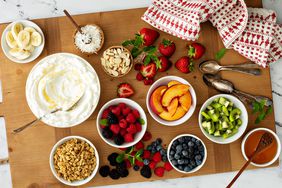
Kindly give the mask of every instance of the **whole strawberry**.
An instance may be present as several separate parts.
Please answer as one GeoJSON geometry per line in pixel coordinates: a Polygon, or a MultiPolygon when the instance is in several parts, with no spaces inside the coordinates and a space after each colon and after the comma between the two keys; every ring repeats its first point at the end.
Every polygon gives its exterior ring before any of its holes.
{"type": "Polygon", "coordinates": [[[144,46],[149,46],[153,44],[159,36],[160,35],[157,31],[147,28],[142,28],[139,32],[141,37],[142,37],[143,41],[142,39],[142,42],[144,46]]]}
{"type": "Polygon", "coordinates": [[[158,49],[159,51],[163,56],[170,57],[173,55],[176,49],[175,43],[174,42],[167,39],[163,39],[163,40],[159,45],[158,49]]]}
{"type": "Polygon", "coordinates": [[[191,62],[189,57],[185,56],[184,56],[177,60],[176,64],[175,62],[175,67],[180,71],[183,73],[191,73],[189,72],[193,71],[193,62],[191,62]]]}
{"type": "Polygon", "coordinates": [[[161,68],[158,69],[159,72],[164,72],[168,70],[170,68],[172,64],[170,60],[169,60],[164,56],[160,56],[159,59],[161,63],[161,68]]]}
{"type": "Polygon", "coordinates": [[[187,46],[188,48],[188,57],[195,59],[195,60],[199,59],[203,56],[205,52],[205,48],[202,44],[198,43],[193,43],[187,46]]]}

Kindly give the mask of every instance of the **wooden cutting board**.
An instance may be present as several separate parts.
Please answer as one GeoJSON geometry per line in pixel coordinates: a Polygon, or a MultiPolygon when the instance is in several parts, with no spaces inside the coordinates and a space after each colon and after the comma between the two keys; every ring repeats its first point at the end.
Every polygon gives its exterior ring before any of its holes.
{"type": "MultiPolygon", "coordinates": [[[[175,127],[168,127],[160,125],[151,118],[145,104],[146,93],[149,87],[135,80],[136,71],[132,70],[125,78],[112,79],[104,73],[100,64],[100,58],[101,54],[90,56],[83,55],[75,49],[72,40],[74,28],[66,17],[34,20],[42,29],[46,38],[46,46],[40,57],[34,62],[27,64],[19,64],[9,61],[0,51],[0,67],[4,93],[4,102],[0,106],[0,115],[4,115],[6,123],[13,187],[65,187],[53,177],[49,167],[49,155],[52,147],[61,138],[71,135],[80,135],[92,141],[99,151],[101,165],[107,164],[107,155],[117,150],[104,143],[97,133],[96,126],[96,116],[101,106],[111,99],[116,97],[116,86],[121,82],[127,81],[134,86],[136,92],[132,99],[138,102],[146,110],[148,121],[148,130],[153,134],[154,138],[162,137],[166,145],[176,136],[182,133],[189,133],[197,135],[205,142],[208,152],[207,161],[203,168],[197,172],[190,175],[184,175],[174,171],[165,174],[164,178],[158,178],[154,174],[150,180],[176,178],[233,171],[238,170],[245,161],[241,153],[240,145],[243,138],[229,145],[220,145],[212,143],[201,133],[197,119],[200,107],[208,98],[218,92],[209,88],[203,83],[202,76],[198,69],[189,74],[183,74],[173,68],[166,73],[158,73],[157,78],[167,75],[178,75],[188,80],[193,86],[197,95],[197,107],[192,118],[182,125],[175,127]],[[31,69],[40,59],[57,52],[67,52],[77,54],[86,59],[97,71],[101,84],[101,98],[95,113],[85,122],[73,128],[61,129],[47,126],[40,122],[35,126],[17,135],[11,134],[12,130],[34,119],[25,99],[25,85],[26,79],[31,69]]],[[[119,11],[74,16],[78,23],[83,24],[95,23],[101,26],[105,33],[105,43],[102,51],[113,45],[119,45],[126,39],[131,38],[141,27],[151,27],[140,19],[146,9],[134,9],[119,11]]],[[[263,69],[262,75],[257,77],[231,72],[222,73],[222,77],[232,81],[238,89],[254,94],[264,95],[271,98],[271,85],[269,69],[263,69]]],[[[198,41],[206,46],[206,52],[202,60],[214,58],[215,53],[223,47],[222,43],[216,29],[208,22],[201,24],[201,33],[198,41]]],[[[98,174],[87,186],[96,186],[135,182],[149,181],[131,169],[129,177],[116,180],[108,178],[103,178],[98,174]]],[[[162,38],[168,38],[176,42],[177,50],[171,59],[174,63],[180,57],[185,55],[187,42],[160,32],[161,36],[156,43],[160,42],[162,38]]],[[[260,125],[254,125],[255,116],[249,111],[249,121],[248,130],[258,127],[266,127],[275,131],[274,114],[270,114],[260,125]]],[[[241,63],[248,60],[232,50],[229,50],[221,61],[221,64],[241,63]]],[[[260,1],[252,1],[254,6],[261,6],[260,1]]],[[[6,25],[1,25],[0,32],[2,33],[6,25]]],[[[277,162],[272,166],[278,166],[277,162]]],[[[200,61],[195,64],[198,65],[200,61]]]]}

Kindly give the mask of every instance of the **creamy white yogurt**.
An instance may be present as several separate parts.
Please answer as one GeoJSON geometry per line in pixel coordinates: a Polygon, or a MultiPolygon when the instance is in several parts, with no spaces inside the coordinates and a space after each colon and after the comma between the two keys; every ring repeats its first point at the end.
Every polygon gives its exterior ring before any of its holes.
{"type": "Polygon", "coordinates": [[[76,125],[86,120],[94,111],[98,103],[100,95],[100,85],[98,77],[94,69],[83,59],[76,55],[64,53],[59,53],[47,57],[41,60],[31,71],[28,77],[26,85],[26,96],[29,107],[36,117],[44,116],[42,120],[46,124],[57,127],[68,127],[76,125]],[[47,114],[58,108],[64,109],[53,114],[47,114]],[[71,110],[67,110],[72,106],[71,110]]]}

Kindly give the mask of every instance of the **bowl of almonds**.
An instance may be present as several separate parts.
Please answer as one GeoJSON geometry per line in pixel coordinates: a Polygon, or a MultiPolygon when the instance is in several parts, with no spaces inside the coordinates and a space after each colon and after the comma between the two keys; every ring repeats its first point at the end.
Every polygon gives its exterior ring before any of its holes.
{"type": "Polygon", "coordinates": [[[50,167],[53,174],[58,180],[64,184],[71,186],[80,186],[87,183],[94,177],[98,170],[99,164],[99,156],[97,151],[94,145],[90,141],[85,138],[78,136],[69,136],[62,139],[56,143],[51,151],[50,158],[50,167]]]}
{"type": "Polygon", "coordinates": [[[127,74],[131,69],[133,65],[133,58],[129,50],[126,48],[122,46],[112,46],[103,52],[103,56],[101,58],[101,63],[104,71],[109,75],[113,77],[121,77],[127,74]]]}

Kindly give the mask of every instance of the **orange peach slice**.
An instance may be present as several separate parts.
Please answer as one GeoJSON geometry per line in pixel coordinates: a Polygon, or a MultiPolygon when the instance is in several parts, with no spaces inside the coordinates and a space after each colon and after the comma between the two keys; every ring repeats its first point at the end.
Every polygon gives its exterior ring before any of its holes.
{"type": "Polygon", "coordinates": [[[178,101],[179,103],[178,98],[174,98],[171,102],[169,106],[167,107],[168,113],[172,116],[175,114],[178,106],[178,101]]]}
{"type": "Polygon", "coordinates": [[[163,119],[168,121],[172,121],[177,120],[183,117],[186,113],[186,111],[180,106],[178,107],[177,108],[177,109],[174,115],[172,117],[168,111],[163,111],[159,116],[163,119]]]}
{"type": "Polygon", "coordinates": [[[174,85],[167,89],[163,95],[162,100],[162,104],[164,107],[168,107],[172,100],[177,97],[181,97],[183,95],[188,92],[190,86],[189,85],[181,84],[176,84],[178,85],[174,85]]]}
{"type": "Polygon", "coordinates": [[[184,95],[179,98],[179,102],[182,107],[185,111],[188,111],[191,106],[192,102],[192,98],[190,93],[188,90],[188,92],[184,94],[184,95]]]}
{"type": "Polygon", "coordinates": [[[183,84],[181,82],[174,80],[171,81],[167,84],[169,88],[170,87],[174,85],[181,84],[183,84]]]}
{"type": "Polygon", "coordinates": [[[150,97],[150,105],[151,107],[154,112],[154,113],[159,114],[163,112],[164,110],[164,109],[161,103],[162,94],[162,90],[166,90],[167,88],[167,86],[161,86],[154,90],[154,91],[150,97]]]}

